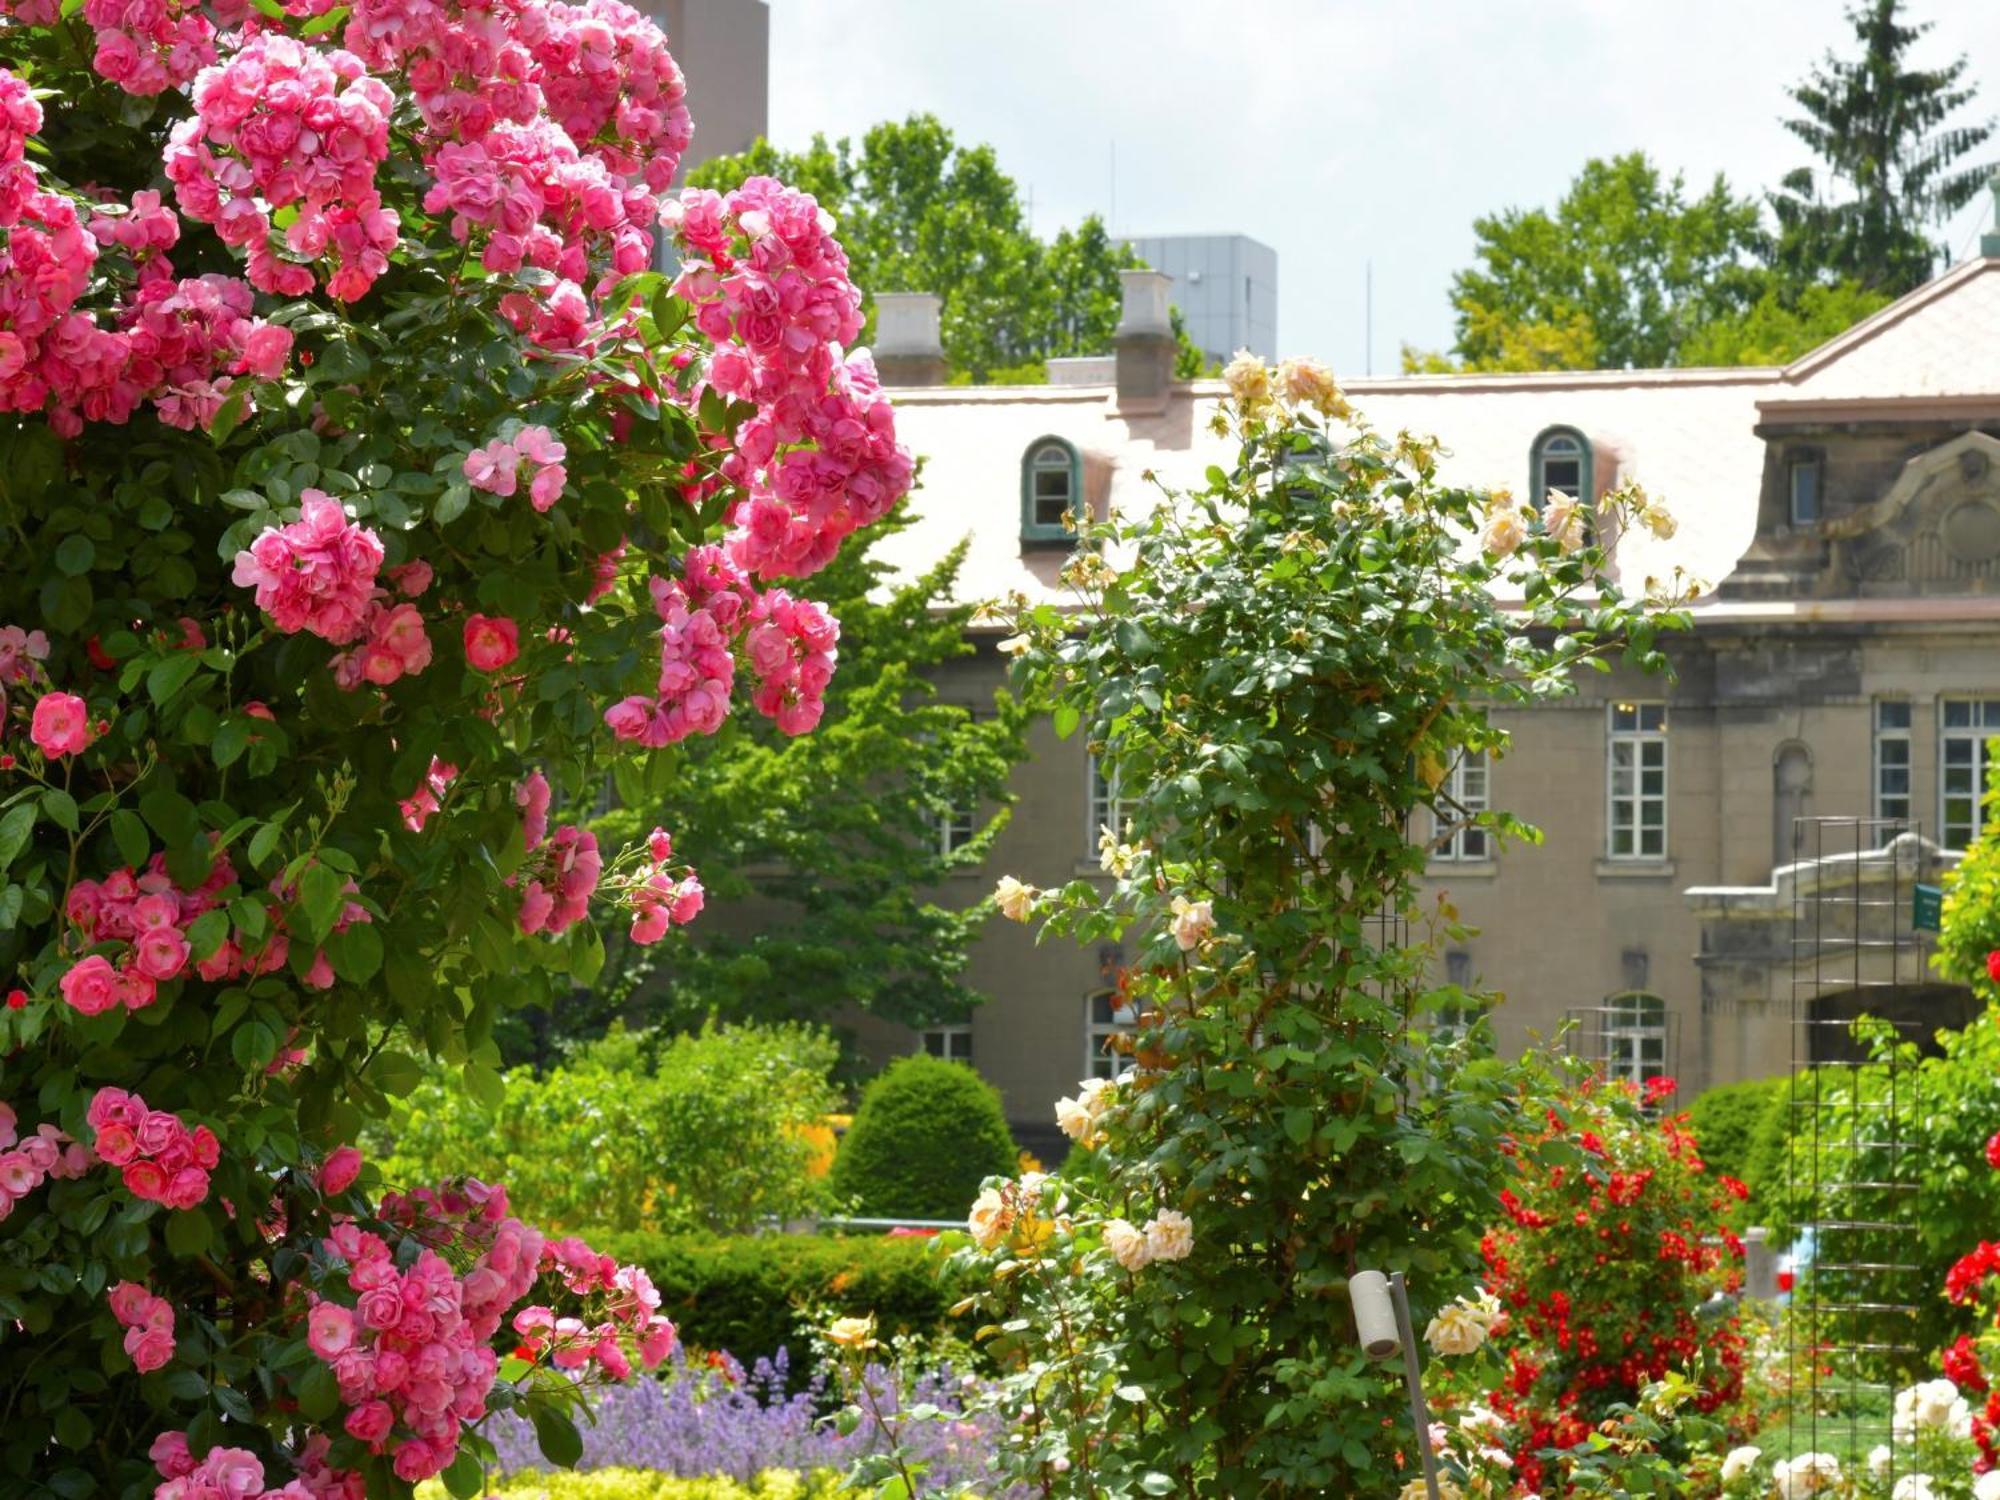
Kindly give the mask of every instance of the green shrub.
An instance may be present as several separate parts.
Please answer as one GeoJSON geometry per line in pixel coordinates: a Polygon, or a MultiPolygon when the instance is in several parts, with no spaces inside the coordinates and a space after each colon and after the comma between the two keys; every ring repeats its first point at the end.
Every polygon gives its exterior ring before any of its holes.
{"type": "Polygon", "coordinates": [[[987,1176],[1012,1174],[1018,1159],[998,1093],[969,1067],[922,1054],[896,1060],[868,1087],[833,1165],[832,1186],[837,1198],[853,1201],[857,1214],[942,1219],[962,1219],[987,1176]]]}
{"type": "Polygon", "coordinates": [[[1766,1184],[1757,1174],[1769,1168],[1760,1164],[1760,1141],[1773,1114],[1778,1115],[1780,1128],[1790,1083],[1788,1075],[1743,1081],[1712,1088],[1696,1097],[1688,1109],[1699,1143],[1701,1157],[1711,1172],[1735,1177],[1752,1187],[1751,1216],[1754,1220],[1757,1206],[1766,1184]]]}
{"type": "MultiPolygon", "coordinates": [[[[831,1500],[841,1492],[837,1476],[827,1471],[807,1476],[781,1470],[766,1471],[749,1487],[726,1477],[685,1478],[649,1470],[609,1469],[580,1474],[560,1471],[506,1481],[503,1487],[480,1491],[489,1500],[831,1500]]],[[[439,1481],[428,1481],[417,1490],[418,1500],[446,1500],[446,1490],[439,1481]]]]}
{"type": "Polygon", "coordinates": [[[828,1077],[838,1057],[837,1044],[821,1030],[791,1025],[726,1027],[671,1038],[619,1030],[573,1051],[564,1064],[540,1075],[524,1067],[506,1073],[498,1108],[489,1114],[453,1076],[424,1082],[396,1111],[392,1149],[382,1167],[390,1184],[411,1187],[462,1174],[506,1183],[514,1210],[534,1222],[565,1231],[593,1228],[741,1232],[769,1217],[797,1217],[822,1207],[826,1185],[810,1171],[818,1150],[810,1134],[837,1101],[828,1077]]]}
{"type": "Polygon", "coordinates": [[[723,1238],[642,1233],[587,1235],[593,1245],[623,1261],[643,1265],[661,1293],[661,1310],[675,1321],[683,1342],[697,1349],[724,1350],[747,1362],[785,1347],[801,1353],[800,1315],[875,1315],[883,1335],[899,1333],[971,1335],[971,1322],[953,1317],[950,1309],[964,1292],[949,1276],[930,1239],[775,1235],[723,1238]]]}

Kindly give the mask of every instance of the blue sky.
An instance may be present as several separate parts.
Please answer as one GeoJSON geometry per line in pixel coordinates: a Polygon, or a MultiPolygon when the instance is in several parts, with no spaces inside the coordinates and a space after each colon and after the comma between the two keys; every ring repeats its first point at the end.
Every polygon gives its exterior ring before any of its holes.
{"type": "MultiPolygon", "coordinates": [[[[1364,267],[1373,260],[1375,373],[1394,372],[1401,342],[1440,348],[1450,342],[1449,276],[1471,258],[1473,216],[1506,206],[1552,203],[1586,157],[1642,149],[1698,186],[1720,169],[1739,192],[1769,184],[1806,157],[1780,123],[1786,85],[1849,33],[1838,0],[1241,0],[1231,4],[1122,0],[771,0],[771,133],[780,144],[802,144],[817,129],[839,136],[922,109],[936,113],[965,140],[992,142],[1003,165],[1032,195],[1036,228],[1045,235],[1095,209],[1124,234],[1244,231],[1280,252],[1280,350],[1321,356],[1349,375],[1365,370],[1364,267]]],[[[1971,115],[2000,114],[2000,6],[1993,0],[1914,0],[1911,15],[1939,22],[1919,58],[1935,62],[1963,50],[1982,89],[1971,115]]],[[[1954,254],[1961,254],[1991,210],[1985,197],[1949,226],[1954,254]]]]}

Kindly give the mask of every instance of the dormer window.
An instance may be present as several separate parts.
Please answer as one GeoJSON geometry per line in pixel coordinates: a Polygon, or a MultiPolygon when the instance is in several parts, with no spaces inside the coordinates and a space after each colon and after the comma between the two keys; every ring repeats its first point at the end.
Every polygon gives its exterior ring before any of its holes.
{"type": "Polygon", "coordinates": [[[1022,495],[1022,539],[1027,542],[1073,542],[1076,524],[1083,519],[1081,460],[1076,449],[1063,439],[1047,437],[1030,446],[1023,460],[1022,495]]]}
{"type": "Polygon", "coordinates": [[[1786,463],[1789,520],[1794,527],[1816,524],[1821,518],[1821,460],[1818,454],[1809,452],[1790,454],[1786,463]]]}
{"type": "Polygon", "coordinates": [[[1536,440],[1532,448],[1529,499],[1537,509],[1543,508],[1550,493],[1559,493],[1577,500],[1591,501],[1592,455],[1588,441],[1574,428],[1558,427],[1546,430],[1536,440]]]}

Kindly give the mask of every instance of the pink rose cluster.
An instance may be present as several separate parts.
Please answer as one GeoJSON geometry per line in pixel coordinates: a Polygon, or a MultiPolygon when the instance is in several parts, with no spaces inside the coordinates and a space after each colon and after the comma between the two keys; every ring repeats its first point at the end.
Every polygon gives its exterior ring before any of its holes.
{"type": "Polygon", "coordinates": [[[246,251],[248,281],[259,290],[289,298],[309,294],[316,282],[308,262],[329,258],[334,268],[325,281],[329,294],[343,301],[358,300],[387,268],[389,255],[398,245],[399,217],[384,206],[376,185],[377,167],[387,158],[392,96],[383,82],[368,75],[360,58],[344,50],[314,47],[281,33],[252,34],[223,64],[203,68],[193,88],[194,113],[175,124],[164,154],[165,170],[184,214],[213,226],[226,244],[246,251]],[[272,246],[273,211],[294,210],[284,233],[284,246],[294,259],[281,259],[272,246]]]}
{"type": "Polygon", "coordinates": [[[192,1209],[206,1198],[210,1183],[209,1174],[219,1160],[219,1142],[206,1125],[190,1129],[171,1112],[150,1110],[140,1096],[112,1087],[99,1089],[88,1108],[87,1119],[95,1134],[93,1149],[99,1160],[122,1169],[124,1185],[136,1197],[177,1209],[192,1209]]]}
{"type": "Polygon", "coordinates": [[[671,836],[663,829],[655,827],[648,839],[649,860],[626,885],[624,897],[633,914],[630,935],[632,942],[647,946],[663,938],[671,925],[687,925],[702,911],[705,901],[705,890],[691,868],[677,875],[669,868],[672,857],[671,836]]]}
{"type": "Polygon", "coordinates": [[[281,527],[268,527],[235,557],[233,579],[238,586],[254,588],[256,603],[281,633],[292,634],[304,630],[338,646],[348,644],[366,632],[376,592],[375,578],[385,556],[376,532],[348,518],[341,504],[321,489],[308,488],[301,491],[301,518],[281,527]]]}
{"type": "Polygon", "coordinates": [[[538,512],[547,512],[561,497],[566,481],[566,447],[544,426],[534,425],[522,427],[511,439],[498,438],[466,455],[462,470],[471,486],[504,497],[514,495],[524,469],[532,469],[529,486],[531,503],[538,512]]]}
{"type": "Polygon", "coordinates": [[[846,256],[832,235],[833,222],[811,196],[758,176],[727,195],[689,188],[663,212],[685,256],[674,290],[695,309],[695,324],[717,345],[706,379],[722,395],[751,402],[758,410],[740,427],[722,472],[747,492],[733,515],[732,553],[745,569],[761,577],[809,574],[827,565],[847,534],[885,515],[908,490],[914,470],[909,453],[896,442],[893,412],[865,351],[842,357],[841,350],[861,329],[860,294],[848,277],[846,256]]]}
{"type": "Polygon", "coordinates": [[[333,1469],[327,1461],[330,1439],[318,1433],[307,1442],[296,1458],[297,1477],[281,1486],[268,1487],[263,1461],[245,1448],[214,1447],[197,1463],[185,1433],[170,1432],[159,1435],[147,1454],[164,1480],[154,1491],[154,1500],[366,1500],[366,1483],[361,1475],[333,1469]]]}
{"type": "Polygon", "coordinates": [[[171,1360],[175,1349],[175,1315],[171,1304],[139,1283],[124,1280],[111,1288],[108,1294],[109,1307],[125,1331],[123,1346],[140,1374],[160,1369],[171,1360]]]}
{"type": "Polygon", "coordinates": [[[82,1177],[89,1167],[89,1153],[52,1124],[41,1124],[33,1135],[22,1138],[18,1131],[16,1114],[10,1106],[0,1102],[0,1220],[6,1219],[18,1202],[51,1178],[59,1180],[82,1177]]]}
{"type": "MultiPolygon", "coordinates": [[[[155,855],[142,874],[123,866],[98,881],[79,879],[71,888],[65,905],[67,919],[87,945],[119,944],[114,956],[94,952],[77,961],[63,976],[59,986],[66,1003],[85,1016],[94,1016],[119,1006],[135,1011],[155,1002],[158,985],[181,977],[190,965],[191,953],[187,930],[197,918],[221,904],[224,892],[237,878],[226,856],[218,856],[201,886],[191,891],[178,888],[166,871],[164,855],[155,855]]],[[[249,972],[272,972],[285,958],[280,945],[274,958],[265,950],[250,964],[234,943],[225,943],[223,948],[196,966],[204,979],[227,979],[249,972]]]]}
{"type": "Polygon", "coordinates": [[[765,617],[748,631],[746,642],[748,658],[759,679],[752,704],[789,736],[806,733],[816,726],[824,711],[823,694],[835,671],[839,624],[824,607],[811,601],[793,598],[781,588],[765,596],[765,617]]]}
{"type": "Polygon", "coordinates": [[[422,673],[432,662],[432,645],[421,613],[411,600],[422,595],[434,579],[431,565],[420,560],[387,570],[394,591],[375,587],[370,593],[362,636],[350,648],[335,655],[330,665],[337,685],[351,691],[364,681],[386,687],[404,676],[422,673]]]}
{"type": "Polygon", "coordinates": [[[721,547],[703,544],[688,551],[680,580],[653,578],[649,585],[657,615],[664,624],[660,634],[660,666],[654,698],[632,695],[606,711],[605,721],[619,739],[656,749],[695,734],[714,734],[729,712],[735,669],[733,646],[742,633],[761,617],[762,601],[742,571],[721,547]]]}
{"type": "Polygon", "coordinates": [[[544,1242],[541,1233],[510,1217],[481,1227],[480,1253],[462,1279],[439,1249],[425,1247],[404,1270],[386,1241],[351,1224],[337,1224],[324,1244],[327,1254],[345,1264],[344,1287],[353,1304],[311,1295],[306,1320],[307,1341],[314,1354],[333,1369],[346,1406],[345,1431],[379,1454],[393,1450],[395,1472],[405,1480],[420,1481],[447,1467],[457,1452],[462,1423],[479,1421],[498,1370],[498,1356],[490,1344],[508,1308],[526,1295],[539,1274],[544,1242]]]}
{"type": "Polygon", "coordinates": [[[280,373],[291,351],[291,333],[251,316],[250,289],[230,277],[208,276],[175,282],[164,252],[178,239],[178,223],[150,191],[136,194],[129,210],[103,203],[87,226],[75,200],[44,188],[24,158],[25,138],[41,129],[42,111],[23,80],[0,68],[0,230],[7,231],[0,252],[0,411],[44,412],[59,435],[76,436],[85,420],[123,423],[149,399],[170,424],[188,429],[212,417],[238,373],[270,378],[280,373]],[[98,269],[100,246],[121,246],[133,259],[138,284],[116,310],[116,329],[106,329],[74,306],[98,269]]]}
{"type": "Polygon", "coordinates": [[[423,781],[410,797],[402,800],[399,805],[404,824],[410,831],[421,833],[430,817],[440,810],[442,799],[459,774],[457,767],[434,756],[423,781]]]}
{"type": "Polygon", "coordinates": [[[573,1237],[549,1245],[543,1266],[556,1272],[573,1295],[597,1298],[597,1318],[558,1316],[550,1306],[530,1306],[517,1313],[512,1323],[526,1353],[571,1373],[586,1372],[593,1364],[611,1381],[629,1380],[633,1367],[628,1342],[644,1368],[654,1368],[670,1357],[678,1337],[673,1323],[658,1312],[661,1297],[642,1267],[621,1265],[573,1237]]]}
{"type": "Polygon", "coordinates": [[[596,889],[604,864],[595,834],[568,824],[547,835],[549,787],[539,771],[532,773],[517,790],[517,804],[522,809],[524,842],[531,860],[513,879],[523,881],[518,923],[523,934],[557,936],[587,916],[590,898],[596,889]]]}

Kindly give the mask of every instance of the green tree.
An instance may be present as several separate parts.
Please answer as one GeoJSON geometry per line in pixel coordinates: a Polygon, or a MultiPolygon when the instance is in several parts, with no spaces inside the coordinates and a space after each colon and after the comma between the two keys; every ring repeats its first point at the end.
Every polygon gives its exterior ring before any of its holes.
{"type": "Polygon", "coordinates": [[[629,773],[619,787],[622,806],[599,820],[600,837],[638,836],[658,822],[700,855],[699,873],[710,895],[704,918],[650,951],[613,938],[607,980],[508,1038],[512,1055],[546,1061],[558,1036],[592,1036],[621,1014],[637,1023],[691,1029],[710,1021],[831,1021],[846,1006],[908,1024],[964,1019],[981,998],[962,981],[967,953],[989,907],[950,899],[948,875],[981,861],[1007,817],[1004,806],[974,821],[970,839],[947,852],[940,823],[949,810],[1004,805],[1010,769],[1024,756],[1025,710],[1004,691],[978,709],[942,698],[937,670],[968,654],[969,609],[951,604],[963,544],[922,574],[895,581],[879,544],[908,522],[901,516],[863,534],[812,583],[841,624],[840,658],[821,725],[810,735],[786,737],[760,716],[735,713],[716,736],[686,742],[671,783],[650,787],[629,773]]]}
{"type": "Polygon", "coordinates": [[[1784,123],[1823,163],[1823,176],[1804,166],[1787,175],[1770,201],[1780,224],[1776,263],[1783,275],[1796,282],[1845,277],[1868,289],[1898,295],[1927,280],[1941,252],[1928,233],[1974,196],[1994,167],[1962,164],[1993,135],[1992,121],[1953,125],[1947,123],[1977,92],[1962,80],[1969,65],[1963,53],[1941,68],[1915,68],[1907,54],[1935,23],[1904,24],[1901,0],[1869,0],[1847,11],[1861,55],[1847,60],[1829,53],[1790,94],[1805,113],[1784,123]]]}
{"type": "Polygon", "coordinates": [[[857,1212],[865,1215],[952,1219],[963,1216],[988,1176],[1012,1172],[1018,1157],[998,1092],[968,1066],[921,1054],[897,1059],[869,1085],[834,1162],[830,1185],[836,1199],[853,1202],[857,1212]]]}
{"type": "MultiPolygon", "coordinates": [[[[1046,359],[1108,353],[1122,304],[1118,272],[1144,264],[1130,247],[1113,239],[1095,214],[1045,244],[1031,231],[1015,180],[1001,169],[991,145],[962,145],[934,115],[916,114],[903,121],[875,124],[856,142],[817,135],[803,152],[782,151],[761,138],[743,153],[709,159],[690,173],[690,184],[725,191],[753,175],[773,175],[812,193],[837,219],[855,280],[872,291],[926,291],[942,298],[941,337],[956,380],[1040,383],[1046,359]]],[[[1182,333],[1180,374],[1199,373],[1200,353],[1182,333]]],[[[863,340],[873,337],[872,302],[863,340]]]]}

